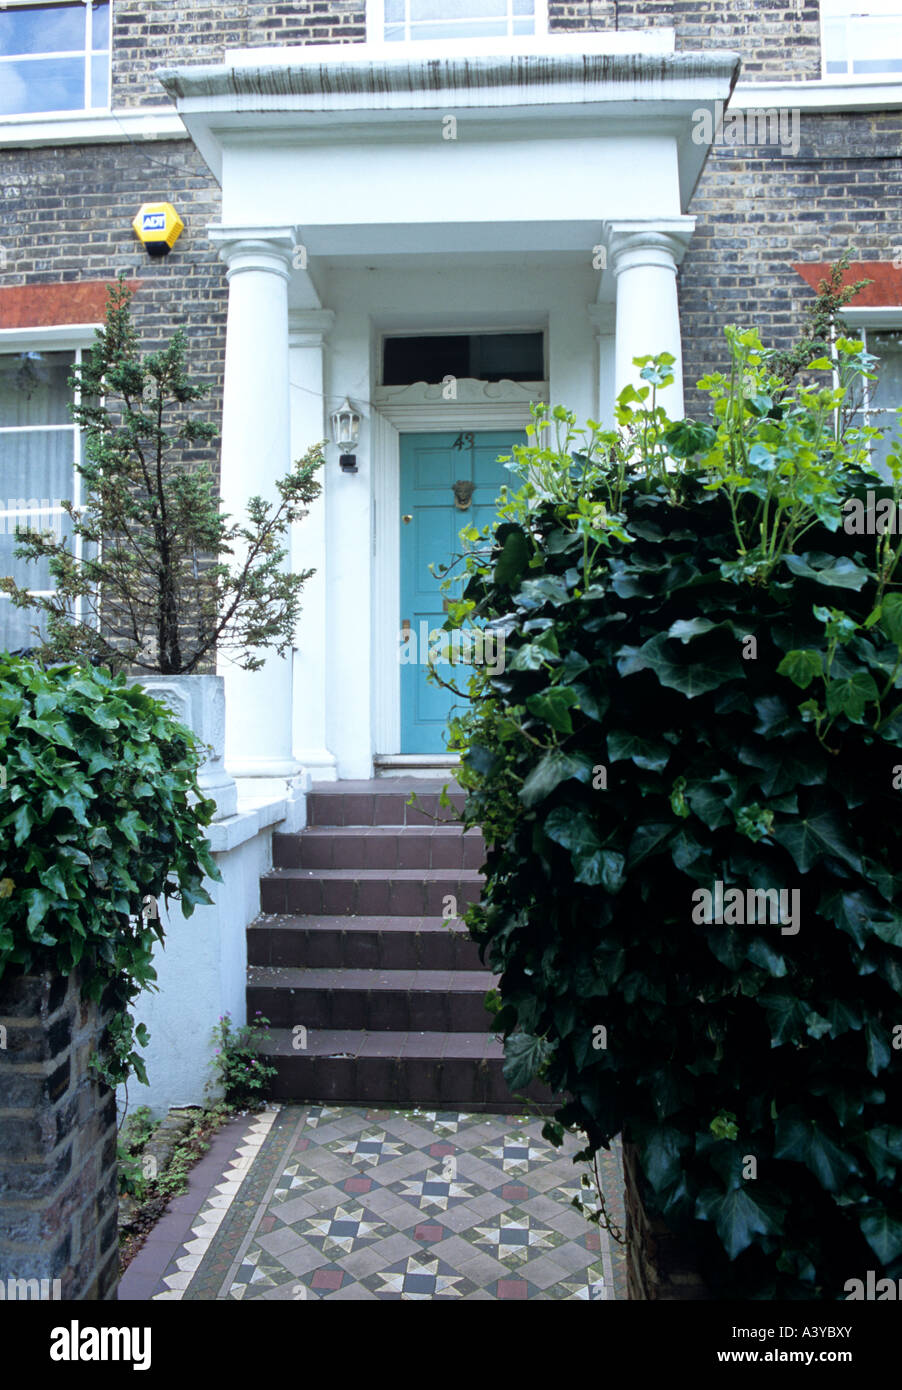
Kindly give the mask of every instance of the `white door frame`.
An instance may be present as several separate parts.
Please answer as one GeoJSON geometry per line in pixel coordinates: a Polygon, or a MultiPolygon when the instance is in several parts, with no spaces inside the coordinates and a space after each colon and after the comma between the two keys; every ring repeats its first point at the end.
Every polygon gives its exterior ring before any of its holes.
{"type": "Polygon", "coordinates": [[[374,757],[400,755],[401,730],[400,709],[400,664],[396,655],[400,615],[400,435],[457,430],[485,431],[509,428],[523,430],[532,421],[530,403],[548,400],[547,382],[487,382],[461,378],[454,383],[455,399],[442,398],[448,387],[421,383],[403,387],[379,387],[374,389],[372,462],[373,472],[373,592],[372,735],[374,757]]]}

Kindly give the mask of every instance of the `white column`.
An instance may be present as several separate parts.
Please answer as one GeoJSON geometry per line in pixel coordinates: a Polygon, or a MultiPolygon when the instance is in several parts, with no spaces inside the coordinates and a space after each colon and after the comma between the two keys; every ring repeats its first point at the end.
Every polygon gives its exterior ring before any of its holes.
{"type": "Polygon", "coordinates": [[[616,315],[615,386],[617,395],[627,384],[642,385],[638,369],[633,364],[633,358],[666,351],[674,355],[674,384],[659,394],[659,402],[675,420],[684,414],[681,340],[676,279],[676,270],[684,254],[695,225],[694,217],[680,216],[675,218],[614,221],[605,224],[604,236],[609,266],[616,278],[616,315]]]}
{"type": "MultiPolygon", "coordinates": [[[[228,267],[229,296],[225,361],[220,487],[224,510],[236,519],[246,517],[246,504],[251,495],[277,502],[276,480],[285,475],[291,464],[289,395],[288,288],[296,237],[291,227],[213,228],[208,233],[228,267]]],[[[218,670],[224,675],[226,692],[226,762],[235,777],[254,779],[253,794],[285,793],[286,782],[300,770],[292,754],[292,657],[270,654],[259,672],[246,672],[237,667],[226,650],[218,657],[218,670]]]]}
{"type": "MultiPolygon", "coordinates": [[[[325,464],[318,477],[324,491],[310,507],[308,515],[292,529],[292,567],[296,570],[314,569],[316,573],[305,583],[293,668],[293,750],[295,759],[314,780],[334,780],[337,776],[336,758],[327,746],[327,662],[330,653],[326,608],[327,578],[326,513],[331,472],[325,464]]],[[[324,345],[335,318],[332,310],[302,310],[289,314],[291,429],[291,456],[298,460],[311,446],[330,437],[324,393],[324,345]]]]}

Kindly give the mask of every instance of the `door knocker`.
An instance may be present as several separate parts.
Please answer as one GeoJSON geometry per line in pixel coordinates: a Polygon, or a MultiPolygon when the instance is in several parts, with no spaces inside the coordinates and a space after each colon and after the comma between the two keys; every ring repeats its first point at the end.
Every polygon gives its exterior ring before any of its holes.
{"type": "Polygon", "coordinates": [[[458,480],[454,482],[453,487],[456,508],[460,510],[467,510],[470,506],[472,495],[475,489],[475,482],[468,480],[458,480]]]}

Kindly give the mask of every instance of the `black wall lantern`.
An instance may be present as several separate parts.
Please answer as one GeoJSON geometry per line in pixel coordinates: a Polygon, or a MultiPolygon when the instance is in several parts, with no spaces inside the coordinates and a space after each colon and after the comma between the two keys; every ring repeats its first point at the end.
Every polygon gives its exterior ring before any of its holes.
{"type": "Polygon", "coordinates": [[[356,450],[358,446],[361,416],[354,408],[346,396],[344,401],[330,417],[332,430],[333,441],[340,451],[339,463],[343,472],[357,473],[356,450]]]}

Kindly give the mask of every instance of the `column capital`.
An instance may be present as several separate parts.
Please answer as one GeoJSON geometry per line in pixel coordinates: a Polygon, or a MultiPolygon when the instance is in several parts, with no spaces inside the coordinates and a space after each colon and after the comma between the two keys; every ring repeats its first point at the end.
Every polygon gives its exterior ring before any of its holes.
{"type": "Polygon", "coordinates": [[[227,279],[246,271],[264,271],[278,275],[287,281],[291,278],[295,251],[301,244],[295,226],[247,226],[235,227],[212,225],[207,228],[208,239],[218,248],[219,256],[228,267],[227,279]]]}
{"type": "Polygon", "coordinates": [[[335,312],[329,309],[304,309],[302,310],[289,310],[289,347],[295,348],[321,347],[328,336],[334,324],[335,312]]]}
{"type": "Polygon", "coordinates": [[[607,221],[603,224],[603,241],[609,253],[611,268],[616,278],[624,270],[646,265],[670,269],[674,272],[682,260],[696,225],[696,219],[690,215],[670,218],[656,218],[607,221]]]}

